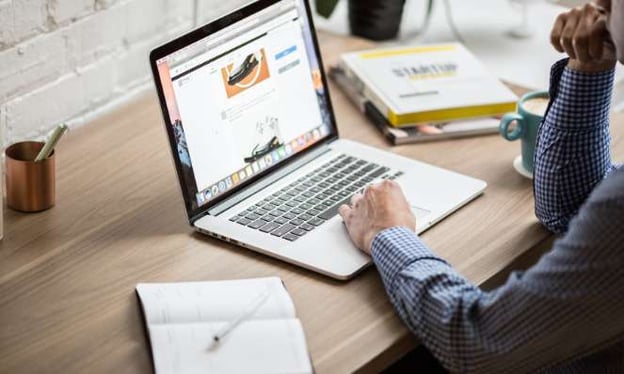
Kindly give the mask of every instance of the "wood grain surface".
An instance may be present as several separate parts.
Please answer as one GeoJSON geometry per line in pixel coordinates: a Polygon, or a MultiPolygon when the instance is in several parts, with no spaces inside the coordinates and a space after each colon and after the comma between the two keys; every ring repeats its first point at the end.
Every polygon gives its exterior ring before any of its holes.
{"type": "MultiPolygon", "coordinates": [[[[156,97],[152,93],[91,124],[71,131],[57,151],[57,206],[45,212],[31,215],[6,210],[5,238],[0,244],[0,373],[144,373],[152,371],[150,352],[134,287],[139,282],[174,282],[278,276],[284,280],[303,324],[314,366],[319,374],[378,370],[405,353],[417,343],[395,314],[388,301],[376,270],[372,267],[350,282],[339,282],[192,232],[187,222],[156,97]]],[[[425,241],[470,280],[479,284],[491,279],[521,256],[550,237],[533,216],[532,182],[515,173],[511,163],[519,153],[520,143],[508,143],[497,135],[392,148],[334,86],[330,85],[341,136],[482,179],[490,184],[485,194],[422,235],[425,241]]],[[[320,35],[326,62],[335,61],[339,53],[371,46],[362,40],[320,35]]],[[[614,148],[620,160],[624,154],[621,115],[614,126],[614,148]]]]}

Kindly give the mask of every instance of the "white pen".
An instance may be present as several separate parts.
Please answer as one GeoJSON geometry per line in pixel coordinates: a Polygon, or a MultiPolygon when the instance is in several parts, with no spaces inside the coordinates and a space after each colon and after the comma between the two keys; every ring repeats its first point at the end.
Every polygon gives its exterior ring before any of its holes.
{"type": "Polygon", "coordinates": [[[44,159],[48,158],[56,146],[56,145],[62,136],[68,129],[67,125],[63,124],[57,126],[45,144],[36,157],[34,161],[37,162],[43,161],[44,159]]]}
{"type": "Polygon", "coordinates": [[[208,346],[208,350],[211,350],[213,348],[228,334],[242,322],[253,315],[264,303],[268,298],[270,294],[268,288],[256,297],[236,318],[229,322],[216,333],[214,334],[213,339],[208,346]]]}

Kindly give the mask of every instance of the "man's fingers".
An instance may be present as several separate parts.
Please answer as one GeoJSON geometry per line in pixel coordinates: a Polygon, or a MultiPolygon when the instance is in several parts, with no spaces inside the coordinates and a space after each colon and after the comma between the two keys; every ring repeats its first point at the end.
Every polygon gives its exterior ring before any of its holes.
{"type": "Polygon", "coordinates": [[[562,31],[560,39],[560,43],[564,51],[570,58],[575,59],[577,58],[576,54],[574,49],[573,40],[576,30],[578,26],[578,13],[581,11],[575,10],[570,12],[562,31]]]}
{"type": "Polygon", "coordinates": [[[344,204],[340,206],[338,211],[343,220],[344,220],[346,224],[350,218],[351,212],[352,209],[348,206],[348,205],[344,204]]]}
{"type": "Polygon", "coordinates": [[[565,14],[560,14],[557,18],[553,27],[551,34],[551,43],[555,49],[559,52],[563,53],[564,51],[563,47],[561,44],[561,38],[562,32],[566,22],[565,23],[566,18],[565,14]]]}
{"type": "Polygon", "coordinates": [[[580,61],[586,63],[591,61],[589,50],[590,46],[590,42],[588,32],[583,29],[578,30],[577,34],[573,38],[573,45],[576,57],[580,61]]]}
{"type": "Polygon", "coordinates": [[[352,196],[350,202],[351,200],[351,205],[352,207],[356,207],[358,203],[363,197],[364,196],[360,193],[357,193],[352,196]]]}
{"type": "Polygon", "coordinates": [[[605,42],[610,42],[611,38],[609,32],[607,28],[607,19],[601,16],[591,27],[590,32],[590,41],[589,52],[591,57],[596,60],[600,60],[604,57],[604,52],[605,42]]]}

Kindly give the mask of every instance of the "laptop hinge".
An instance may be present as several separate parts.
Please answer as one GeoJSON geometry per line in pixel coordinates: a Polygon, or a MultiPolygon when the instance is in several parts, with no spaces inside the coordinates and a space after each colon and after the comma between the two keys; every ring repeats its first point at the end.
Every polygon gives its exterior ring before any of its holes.
{"type": "Polygon", "coordinates": [[[304,156],[300,159],[279,169],[261,180],[244,189],[208,210],[208,214],[212,216],[217,216],[243,201],[275,183],[279,180],[301,168],[301,167],[326,153],[330,151],[329,144],[326,144],[304,156]]]}

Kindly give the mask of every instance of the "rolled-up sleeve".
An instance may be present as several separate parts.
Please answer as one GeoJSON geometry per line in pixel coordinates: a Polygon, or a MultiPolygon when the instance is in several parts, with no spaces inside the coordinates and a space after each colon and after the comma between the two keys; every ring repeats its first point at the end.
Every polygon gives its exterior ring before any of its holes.
{"type": "Polygon", "coordinates": [[[565,59],[554,65],[551,72],[550,105],[539,130],[535,156],[535,205],[536,215],[547,228],[556,233],[562,233],[566,231],[570,221],[598,183],[615,168],[610,157],[609,117],[614,77],[614,70],[597,73],[585,73],[572,70],[566,66],[569,60],[565,59]]]}

